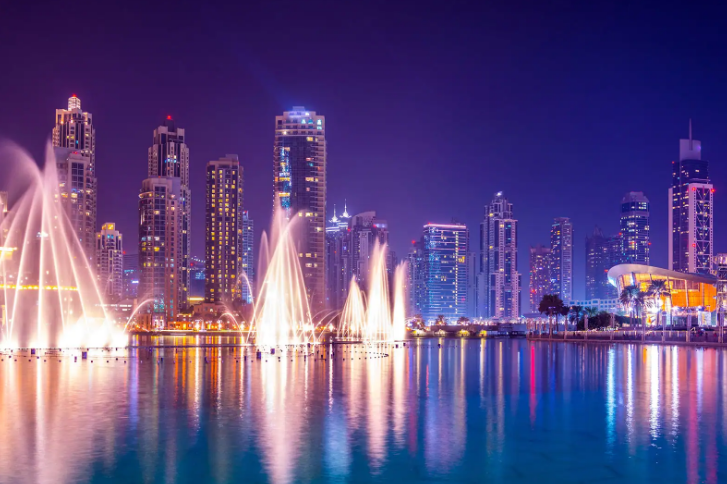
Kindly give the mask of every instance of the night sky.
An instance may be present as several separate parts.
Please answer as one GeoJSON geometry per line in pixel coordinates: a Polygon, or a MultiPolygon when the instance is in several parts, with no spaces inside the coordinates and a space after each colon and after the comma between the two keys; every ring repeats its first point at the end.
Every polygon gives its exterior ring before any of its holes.
{"type": "MultiPolygon", "coordinates": [[[[688,118],[693,118],[695,139],[700,139],[716,190],[715,252],[726,251],[727,194],[727,36],[724,29],[725,7],[708,8],[670,2],[601,2],[436,2],[371,1],[356,3],[338,0],[281,2],[171,2],[0,2],[0,136],[18,143],[40,160],[50,135],[55,113],[74,92],[95,118],[100,197],[98,222],[115,221],[124,234],[127,253],[137,252],[137,201],[153,130],[170,114],[185,129],[190,150],[193,205],[193,254],[204,255],[204,165],[228,153],[238,153],[245,170],[245,202],[260,234],[271,218],[274,116],[299,104],[326,116],[328,149],[328,213],[347,200],[350,213],[373,210],[389,221],[392,245],[401,257],[426,222],[449,222],[453,217],[470,225],[471,243],[479,244],[479,221],[494,192],[502,189],[513,204],[519,224],[519,268],[527,285],[528,246],[548,242],[552,217],[571,216],[575,230],[575,296],[584,297],[584,239],[597,223],[608,234],[617,232],[619,201],[628,190],[644,191],[652,203],[652,265],[667,266],[667,193],[679,138],[687,136],[688,118]]],[[[0,188],[10,183],[5,171],[0,172],[0,188]]]]}

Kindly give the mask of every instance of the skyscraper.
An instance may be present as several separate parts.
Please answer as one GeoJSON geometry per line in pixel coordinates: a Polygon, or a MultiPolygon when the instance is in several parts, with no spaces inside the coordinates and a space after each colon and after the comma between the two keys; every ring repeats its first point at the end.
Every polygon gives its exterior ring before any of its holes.
{"type": "Polygon", "coordinates": [[[115,223],[106,223],[101,226],[101,231],[96,234],[96,243],[97,277],[99,285],[99,290],[102,292],[105,302],[117,302],[123,298],[124,280],[123,251],[122,234],[115,227],[115,223]]]}
{"type": "Polygon", "coordinates": [[[620,237],[605,237],[600,228],[596,227],[591,235],[586,237],[586,299],[611,299],[616,297],[616,290],[609,282],[607,276],[608,270],[612,267],[621,263],[622,259],[620,255],[621,246],[620,237]]]}
{"type": "Polygon", "coordinates": [[[250,218],[247,210],[244,210],[242,221],[242,260],[240,277],[244,277],[240,283],[242,288],[241,297],[243,302],[251,305],[254,301],[255,274],[254,267],[254,221],[250,218]]]}
{"type": "Polygon", "coordinates": [[[140,222],[139,227],[139,266],[141,271],[138,295],[140,300],[153,299],[153,304],[143,309],[152,313],[152,323],[157,327],[164,327],[167,320],[173,320],[176,316],[187,304],[187,291],[185,287],[179,262],[183,257],[182,238],[180,232],[182,225],[179,219],[183,217],[183,201],[179,178],[169,177],[156,177],[143,180],[139,203],[140,222]]]}
{"type": "Polygon", "coordinates": [[[550,288],[551,276],[550,272],[551,264],[551,249],[542,245],[538,245],[534,247],[530,247],[529,273],[530,285],[529,304],[530,302],[530,312],[535,313],[539,312],[539,306],[543,296],[550,293],[550,288]]]}
{"type": "Polygon", "coordinates": [[[620,231],[622,263],[635,263],[649,265],[649,254],[650,250],[649,231],[649,221],[650,207],[648,198],[644,196],[643,192],[629,192],[623,198],[621,204],[620,231]]]}
{"type": "Polygon", "coordinates": [[[469,232],[465,225],[456,223],[448,224],[440,224],[428,223],[423,228],[424,276],[424,300],[422,310],[424,318],[430,321],[434,320],[439,315],[443,315],[449,319],[456,319],[461,316],[466,316],[467,308],[467,256],[469,232]]]}
{"type": "Polygon", "coordinates": [[[466,315],[471,318],[475,318],[478,317],[478,279],[480,259],[478,252],[470,251],[467,255],[467,304],[466,315]]]}
{"type": "Polygon", "coordinates": [[[424,240],[423,238],[418,241],[412,241],[412,245],[407,257],[407,284],[408,306],[406,314],[411,316],[422,315],[424,310],[426,291],[425,270],[426,266],[425,261],[424,240]]]}
{"type": "Polygon", "coordinates": [[[287,218],[299,217],[301,225],[297,234],[301,266],[313,314],[324,308],[325,292],[325,219],[326,197],[326,159],[325,118],[312,111],[306,111],[304,107],[294,107],[292,111],[285,111],[282,116],[276,116],[275,127],[274,160],[274,210],[282,209],[287,218]]]}
{"type": "MultiPolygon", "coordinates": [[[[349,222],[349,228],[348,235],[350,239],[348,249],[350,261],[351,274],[346,276],[350,280],[352,276],[363,289],[367,289],[369,284],[370,265],[373,261],[374,249],[377,244],[381,247],[388,247],[389,234],[387,221],[377,217],[375,211],[368,211],[352,216],[349,222]]],[[[387,269],[391,275],[393,269],[392,264],[394,263],[389,255],[390,251],[387,250],[387,269]]]]}
{"type": "Polygon", "coordinates": [[[191,192],[189,186],[189,150],[186,144],[185,130],[177,127],[171,116],[167,116],[162,125],[154,130],[153,143],[148,150],[148,174],[149,178],[158,177],[165,177],[179,180],[179,192],[175,209],[178,213],[176,218],[179,225],[175,232],[180,239],[174,243],[179,248],[180,254],[173,267],[178,273],[175,277],[180,290],[178,309],[186,309],[190,283],[191,231],[191,192]]]}
{"type": "Polygon", "coordinates": [[[139,264],[139,255],[135,253],[133,254],[128,254],[124,253],[123,258],[123,299],[136,299],[138,295],[138,291],[140,275],[139,264]]]}
{"type": "MultiPolygon", "coordinates": [[[[58,148],[66,148],[83,156],[88,159],[88,171],[85,182],[85,188],[87,200],[86,204],[87,216],[90,220],[91,234],[95,236],[97,207],[97,188],[95,154],[95,129],[93,123],[92,114],[81,110],[81,100],[74,94],[68,99],[68,109],[56,109],[55,124],[52,133],[52,146],[58,148]]],[[[89,242],[83,245],[85,249],[89,248],[93,249],[95,242],[93,236],[89,242]]],[[[93,260],[93,252],[87,253],[89,260],[93,260]]]]}
{"type": "Polygon", "coordinates": [[[512,204],[505,198],[502,192],[497,192],[492,202],[485,209],[485,215],[481,227],[481,259],[479,286],[478,294],[480,307],[479,316],[486,317],[518,317],[520,305],[520,276],[517,270],[517,221],[513,216],[512,204]]]}
{"type": "Polygon", "coordinates": [[[565,217],[560,217],[555,219],[551,228],[551,285],[550,289],[551,293],[559,295],[566,304],[572,300],[573,256],[573,249],[572,245],[573,237],[573,228],[570,219],[565,217]]]}
{"type": "Polygon", "coordinates": [[[218,160],[208,162],[206,169],[206,224],[205,247],[206,272],[205,277],[205,302],[217,304],[233,304],[241,301],[241,285],[245,283],[240,278],[242,270],[243,236],[243,174],[237,155],[228,155],[218,160]]]}
{"type": "Polygon", "coordinates": [[[352,273],[351,268],[349,222],[351,218],[346,207],[339,218],[334,207],[333,217],[329,221],[326,231],[326,295],[327,309],[338,310],[342,309],[345,303],[352,273]]]}
{"type": "Polygon", "coordinates": [[[701,142],[692,138],[692,128],[690,119],[689,128],[689,139],[680,139],[680,153],[678,162],[672,162],[672,185],[669,189],[669,235],[668,260],[669,268],[676,271],[707,274],[712,272],[713,244],[713,198],[714,188],[710,181],[708,162],[701,158],[701,142]]]}
{"type": "Polygon", "coordinates": [[[82,152],[72,148],[54,148],[56,163],[58,183],[58,199],[67,215],[74,232],[85,252],[87,259],[91,265],[95,265],[95,254],[96,242],[94,210],[93,206],[95,202],[94,187],[95,183],[90,166],[90,157],[82,152]]]}

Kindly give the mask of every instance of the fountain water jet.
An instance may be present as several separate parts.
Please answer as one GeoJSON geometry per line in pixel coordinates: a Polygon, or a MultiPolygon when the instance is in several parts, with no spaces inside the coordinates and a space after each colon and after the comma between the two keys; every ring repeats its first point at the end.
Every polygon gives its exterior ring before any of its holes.
{"type": "MultiPolygon", "coordinates": [[[[115,345],[126,346],[126,339],[122,329],[116,326],[106,315],[101,294],[97,286],[95,273],[62,203],[56,161],[52,148],[48,146],[44,169],[40,169],[28,155],[15,145],[6,144],[1,147],[3,164],[8,180],[12,180],[10,198],[14,200],[12,207],[3,217],[0,223],[0,242],[2,246],[0,257],[0,297],[3,308],[0,347],[69,347],[115,345]]],[[[72,197],[77,193],[69,189],[72,197]]]]}
{"type": "Polygon", "coordinates": [[[255,303],[252,323],[256,346],[273,348],[287,344],[302,344],[315,341],[315,333],[306,290],[305,283],[293,237],[292,230],[298,217],[289,222],[285,219],[283,210],[277,210],[273,222],[272,236],[270,244],[264,243],[259,266],[265,268],[263,280],[255,303]],[[273,250],[268,258],[268,250],[273,250]]]}

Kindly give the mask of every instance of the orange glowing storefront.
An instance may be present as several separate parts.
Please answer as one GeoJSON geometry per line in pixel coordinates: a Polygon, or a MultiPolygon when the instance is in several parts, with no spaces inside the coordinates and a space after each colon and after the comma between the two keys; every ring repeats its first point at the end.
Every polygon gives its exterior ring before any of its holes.
{"type": "Polygon", "coordinates": [[[717,307],[717,278],[712,275],[677,272],[656,267],[638,264],[621,264],[611,268],[608,273],[609,282],[616,287],[619,293],[626,287],[633,285],[638,287],[642,291],[648,291],[653,281],[662,280],[666,281],[669,294],[661,296],[658,301],[646,310],[648,324],[656,324],[656,316],[661,310],[662,318],[667,325],[686,326],[686,321],[688,317],[694,318],[693,322],[703,326],[712,326],[717,319],[712,317],[717,307]]]}

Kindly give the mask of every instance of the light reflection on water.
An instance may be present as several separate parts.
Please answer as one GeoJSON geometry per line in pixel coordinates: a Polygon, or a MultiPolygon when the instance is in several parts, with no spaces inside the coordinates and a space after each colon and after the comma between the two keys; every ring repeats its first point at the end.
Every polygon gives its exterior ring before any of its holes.
{"type": "MultiPolygon", "coordinates": [[[[329,482],[378,480],[411,482],[421,480],[544,482],[659,480],[716,482],[725,472],[727,445],[726,370],[723,350],[674,347],[530,343],[523,340],[444,340],[413,341],[409,348],[386,346],[338,346],[331,362],[330,347],[318,348],[323,353],[306,358],[289,351],[258,361],[252,351],[231,347],[208,347],[137,349],[93,356],[93,363],[68,357],[10,358],[6,354],[0,364],[0,482],[70,483],[75,482],[329,482]]],[[[217,341],[213,338],[174,337],[167,344],[205,344],[217,341]]]]}

